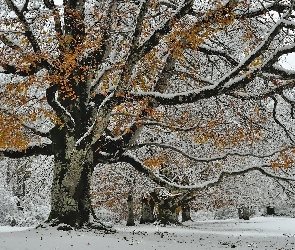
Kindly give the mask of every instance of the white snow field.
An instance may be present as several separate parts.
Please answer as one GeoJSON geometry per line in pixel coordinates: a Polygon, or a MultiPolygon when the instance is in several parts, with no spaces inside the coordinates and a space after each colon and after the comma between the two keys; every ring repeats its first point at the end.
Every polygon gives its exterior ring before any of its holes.
{"type": "Polygon", "coordinates": [[[81,231],[72,231],[68,232],[55,230],[57,228],[44,228],[42,229],[26,228],[22,231],[18,228],[0,227],[0,250],[51,250],[55,249],[64,250],[152,250],[168,249],[170,250],[205,249],[229,249],[233,248],[238,249],[267,249],[287,250],[295,249],[295,218],[269,217],[258,217],[256,218],[251,218],[250,221],[245,221],[234,219],[229,220],[199,221],[187,223],[185,226],[169,227],[164,227],[153,225],[140,225],[132,227],[116,226],[117,233],[113,234],[109,234],[81,231]]]}

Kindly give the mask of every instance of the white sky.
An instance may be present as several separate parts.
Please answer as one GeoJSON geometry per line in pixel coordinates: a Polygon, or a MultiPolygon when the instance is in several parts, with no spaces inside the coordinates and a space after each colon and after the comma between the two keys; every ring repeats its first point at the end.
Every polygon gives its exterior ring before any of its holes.
{"type": "Polygon", "coordinates": [[[62,5],[63,4],[63,0],[54,0],[54,3],[57,5],[62,5]]]}
{"type": "Polygon", "coordinates": [[[283,56],[283,59],[281,61],[282,66],[287,69],[290,70],[295,70],[295,53],[291,53],[289,54],[286,56],[285,57],[285,61],[283,56]]]}

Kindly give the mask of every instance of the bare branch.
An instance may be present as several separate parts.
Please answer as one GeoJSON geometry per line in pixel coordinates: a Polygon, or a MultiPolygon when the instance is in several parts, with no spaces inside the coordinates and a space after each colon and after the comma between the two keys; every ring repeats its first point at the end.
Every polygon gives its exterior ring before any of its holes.
{"type": "Polygon", "coordinates": [[[59,36],[63,34],[62,29],[61,23],[61,19],[60,17],[58,8],[55,5],[53,0],[44,0],[44,3],[47,8],[53,11],[54,19],[55,29],[57,36],[59,36]]]}
{"type": "Polygon", "coordinates": [[[50,133],[48,132],[38,130],[38,129],[27,124],[23,124],[22,126],[27,129],[34,133],[36,135],[43,137],[50,138],[50,133]]]}
{"type": "Polygon", "coordinates": [[[132,43],[131,48],[131,54],[133,53],[135,49],[139,47],[139,43],[141,36],[143,28],[143,22],[146,14],[148,10],[148,6],[149,6],[151,1],[149,0],[147,0],[142,3],[139,13],[137,17],[135,30],[134,30],[132,43]]]}
{"type": "Polygon", "coordinates": [[[193,0],[188,0],[177,10],[173,17],[166,21],[161,28],[155,31],[153,35],[134,51],[133,55],[129,59],[129,61],[134,63],[138,61],[147,54],[156,46],[157,46],[164,35],[167,35],[172,31],[175,21],[180,19],[185,16],[191,12],[193,8],[194,2],[193,0]]]}
{"type": "Polygon", "coordinates": [[[212,48],[207,45],[203,44],[204,45],[200,45],[198,48],[199,51],[204,53],[207,54],[219,56],[224,58],[233,66],[238,66],[239,62],[237,61],[227,53],[223,50],[215,49],[217,48],[212,48]]]}

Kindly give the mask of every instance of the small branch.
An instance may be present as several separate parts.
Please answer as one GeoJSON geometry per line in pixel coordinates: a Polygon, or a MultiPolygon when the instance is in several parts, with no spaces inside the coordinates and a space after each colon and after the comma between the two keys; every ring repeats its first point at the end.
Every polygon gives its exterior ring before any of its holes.
{"type": "Polygon", "coordinates": [[[44,3],[47,8],[53,11],[54,19],[55,29],[57,36],[59,36],[63,34],[62,29],[61,23],[61,19],[60,17],[58,8],[56,7],[53,0],[44,0],[44,3]]]}
{"type": "Polygon", "coordinates": [[[212,48],[207,45],[203,44],[204,45],[200,45],[198,48],[199,51],[204,53],[207,54],[219,56],[224,58],[233,66],[238,66],[239,62],[234,59],[234,58],[229,55],[223,50],[215,49],[217,48],[212,48]]]}
{"type": "Polygon", "coordinates": [[[132,56],[133,57],[131,61],[136,62],[138,61],[151,51],[151,50],[157,46],[164,35],[167,35],[172,31],[175,21],[180,19],[188,14],[190,14],[193,8],[195,0],[188,0],[183,3],[183,6],[179,7],[177,11],[174,14],[174,16],[165,22],[164,22],[162,27],[155,31],[151,37],[145,41],[142,45],[135,50],[132,56]]]}
{"type": "Polygon", "coordinates": [[[195,125],[196,126],[186,127],[181,127],[173,125],[170,125],[165,123],[154,121],[150,120],[152,121],[139,120],[138,123],[139,123],[146,126],[158,126],[162,128],[167,128],[171,131],[169,132],[187,132],[192,131],[198,128],[199,126],[199,124],[195,125]]]}
{"type": "Polygon", "coordinates": [[[283,123],[279,121],[277,117],[277,110],[278,102],[276,98],[275,97],[271,97],[272,100],[274,101],[273,114],[274,121],[283,129],[286,135],[290,140],[293,144],[294,143],[294,139],[291,137],[290,133],[286,127],[286,126],[282,124],[283,123]]]}
{"type": "Polygon", "coordinates": [[[0,41],[1,41],[7,46],[13,49],[18,51],[22,51],[20,47],[14,43],[3,34],[0,34],[0,41]]]}

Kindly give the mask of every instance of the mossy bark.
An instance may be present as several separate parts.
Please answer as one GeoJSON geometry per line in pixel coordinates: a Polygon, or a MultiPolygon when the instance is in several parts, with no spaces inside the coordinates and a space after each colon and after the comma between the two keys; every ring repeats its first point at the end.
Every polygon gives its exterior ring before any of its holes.
{"type": "Polygon", "coordinates": [[[158,219],[160,223],[165,225],[170,224],[177,224],[179,223],[178,219],[178,215],[176,209],[178,205],[174,197],[167,197],[158,201],[158,219]]]}
{"type": "MultiPolygon", "coordinates": [[[[51,211],[48,220],[54,224],[58,224],[62,223],[67,224],[73,227],[78,228],[86,224],[90,221],[92,210],[90,192],[90,180],[93,170],[93,153],[91,150],[77,149],[72,136],[65,134],[60,139],[55,141],[55,161],[54,172],[51,196],[51,211]]],[[[58,131],[61,133],[64,131],[58,131]]]]}

